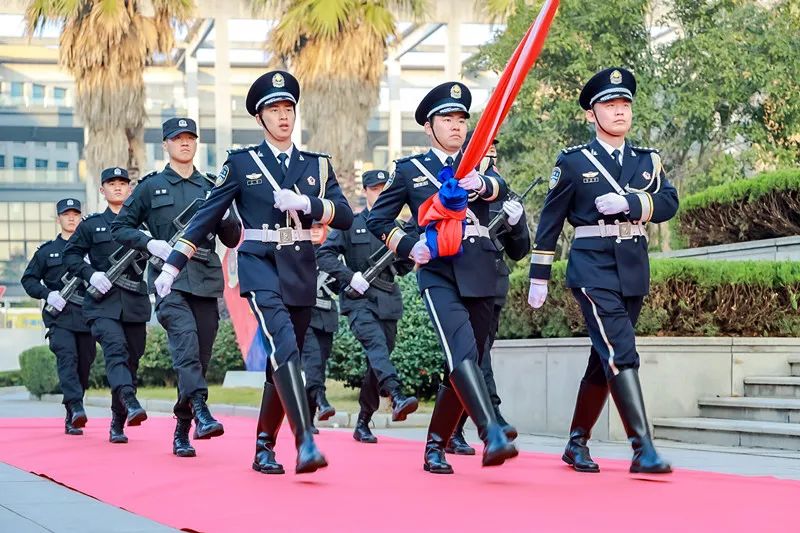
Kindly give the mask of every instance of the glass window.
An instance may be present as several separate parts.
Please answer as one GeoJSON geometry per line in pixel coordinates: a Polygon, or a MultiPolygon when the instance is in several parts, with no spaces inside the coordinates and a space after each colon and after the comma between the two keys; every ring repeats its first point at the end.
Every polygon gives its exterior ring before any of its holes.
{"type": "Polygon", "coordinates": [[[64,88],[59,87],[55,87],[53,91],[53,95],[55,103],[63,103],[66,99],[66,89],[64,88]]]}
{"type": "Polygon", "coordinates": [[[56,148],[61,150],[65,150],[68,149],[69,143],[65,142],[56,142],[56,148]]]}
{"type": "Polygon", "coordinates": [[[5,168],[5,155],[0,155],[0,168],[5,168]]]}
{"type": "Polygon", "coordinates": [[[27,159],[26,157],[14,156],[13,160],[13,164],[14,168],[22,169],[27,168],[27,159]]]}
{"type": "Polygon", "coordinates": [[[25,236],[26,240],[32,241],[37,241],[41,240],[40,237],[41,234],[40,229],[40,225],[32,222],[27,222],[25,225],[25,229],[26,233],[25,236]]]}
{"type": "Polygon", "coordinates": [[[68,170],[69,168],[69,163],[65,161],[57,161],[56,164],[56,168],[60,170],[68,170]]]}
{"type": "Polygon", "coordinates": [[[24,240],[25,230],[25,222],[13,222],[9,222],[9,228],[10,238],[13,239],[24,240]]]}
{"type": "Polygon", "coordinates": [[[10,243],[7,241],[0,241],[0,261],[8,261],[10,257],[10,243]]]}
{"type": "Polygon", "coordinates": [[[52,222],[42,222],[39,224],[40,228],[40,234],[43,240],[46,239],[48,240],[53,238],[58,232],[58,226],[52,222]]]}
{"type": "Polygon", "coordinates": [[[207,150],[207,168],[212,169],[216,169],[216,159],[215,144],[209,144],[206,146],[207,150]]]}
{"type": "Polygon", "coordinates": [[[8,203],[6,202],[0,202],[0,221],[8,220],[8,203]]]}
{"type": "Polygon", "coordinates": [[[35,168],[46,169],[48,166],[48,160],[44,159],[37,159],[39,158],[35,159],[35,168]]]}
{"type": "Polygon", "coordinates": [[[24,204],[21,202],[8,202],[9,212],[9,220],[23,220],[24,212],[24,204]]]}
{"type": "Polygon", "coordinates": [[[40,208],[38,203],[34,202],[27,202],[24,204],[25,220],[39,220],[40,208]]]}
{"type": "Polygon", "coordinates": [[[32,91],[32,97],[33,101],[40,102],[44,102],[45,90],[45,86],[38,84],[33,84],[32,91]]]}
{"type": "Polygon", "coordinates": [[[22,82],[11,82],[11,96],[14,97],[22,97],[24,92],[23,87],[24,87],[22,82]]]}

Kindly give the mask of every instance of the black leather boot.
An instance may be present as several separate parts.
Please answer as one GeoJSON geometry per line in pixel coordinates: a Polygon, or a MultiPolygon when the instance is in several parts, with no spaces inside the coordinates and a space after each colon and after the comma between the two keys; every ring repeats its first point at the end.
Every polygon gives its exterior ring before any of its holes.
{"type": "Polygon", "coordinates": [[[364,413],[359,413],[356,425],[354,430],[353,437],[356,441],[363,443],[377,443],[377,438],[371,431],[369,425],[372,416],[364,413]]]}
{"type": "Polygon", "coordinates": [[[594,384],[582,381],[580,385],[573,417],[570,429],[570,436],[561,460],[573,467],[574,471],[594,473],[599,472],[599,465],[593,461],[587,444],[591,436],[592,429],[604,407],[608,394],[608,384],[594,384]]]}
{"type": "Polygon", "coordinates": [[[390,394],[392,403],[392,421],[403,421],[407,419],[407,415],[416,411],[418,407],[418,399],[413,396],[407,397],[403,394],[400,385],[391,390],[390,394]]]}
{"type": "Polygon", "coordinates": [[[315,444],[311,430],[311,420],[300,371],[295,361],[288,361],[276,369],[273,375],[275,387],[284,409],[294,435],[297,452],[297,459],[295,471],[297,474],[310,473],[327,466],[327,461],[315,444]]]}
{"type": "Polygon", "coordinates": [[[508,440],[511,441],[515,440],[518,436],[518,432],[516,428],[505,420],[500,411],[498,405],[493,406],[496,418],[508,440]]]}
{"type": "Polygon", "coordinates": [[[147,413],[141,405],[135,395],[134,390],[130,387],[123,387],[119,392],[120,398],[127,412],[127,426],[138,426],[147,419],[147,413]]]}
{"type": "Polygon", "coordinates": [[[124,432],[125,416],[125,412],[118,412],[112,409],[112,415],[109,434],[109,442],[114,443],[128,443],[128,439],[124,432]]]}
{"type": "Polygon", "coordinates": [[[452,434],[463,411],[462,405],[454,390],[442,384],[439,387],[427,435],[425,453],[424,470],[434,474],[452,474],[453,470],[451,465],[446,461],[445,452],[446,443],[452,434]]]}
{"type": "Polygon", "coordinates": [[[670,464],[661,459],[653,445],[647,422],[644,402],[637,369],[629,368],[621,371],[609,381],[609,389],[616,405],[625,429],[634,452],[630,469],[630,473],[668,473],[672,472],[670,464]]]}
{"type": "Polygon", "coordinates": [[[317,416],[319,421],[325,421],[335,415],[336,410],[328,401],[325,394],[325,390],[321,388],[317,388],[315,394],[315,401],[318,408],[318,412],[317,416]]]}
{"type": "Polygon", "coordinates": [[[476,451],[468,443],[465,439],[463,432],[467,417],[466,413],[462,414],[454,431],[449,440],[445,449],[446,453],[457,455],[475,455],[476,451]]]}
{"type": "Polygon", "coordinates": [[[190,399],[192,411],[194,416],[195,426],[194,439],[208,439],[219,436],[224,434],[224,426],[212,416],[206,403],[205,398],[202,394],[196,393],[190,399]]]}
{"type": "Polygon", "coordinates": [[[314,418],[317,410],[316,395],[314,390],[306,390],[306,397],[308,402],[310,418],[311,422],[311,432],[315,435],[319,434],[319,431],[314,424],[314,418]]]}
{"type": "Polygon", "coordinates": [[[191,445],[189,438],[189,433],[192,419],[187,419],[177,418],[176,427],[174,432],[173,445],[173,454],[179,457],[196,457],[196,450],[191,445]]]}
{"type": "Polygon", "coordinates": [[[252,466],[253,470],[266,474],[285,474],[284,467],[276,461],[274,449],[277,437],[284,415],[284,411],[276,390],[272,384],[265,382],[257,428],[256,451],[252,466]]]}
{"type": "Polygon", "coordinates": [[[482,373],[475,361],[467,360],[458,365],[450,374],[450,380],[463,406],[477,427],[479,436],[485,445],[482,460],[483,466],[497,466],[502,464],[507,460],[517,456],[518,452],[514,445],[509,442],[496,418],[482,373]]]}
{"type": "Polygon", "coordinates": [[[75,428],[79,429],[85,427],[88,420],[83,404],[81,400],[76,400],[71,402],[68,409],[71,414],[71,425],[75,428]]]}
{"type": "Polygon", "coordinates": [[[65,420],[65,434],[70,435],[83,435],[82,429],[75,427],[73,423],[74,416],[70,405],[65,404],[66,413],[65,420]]]}

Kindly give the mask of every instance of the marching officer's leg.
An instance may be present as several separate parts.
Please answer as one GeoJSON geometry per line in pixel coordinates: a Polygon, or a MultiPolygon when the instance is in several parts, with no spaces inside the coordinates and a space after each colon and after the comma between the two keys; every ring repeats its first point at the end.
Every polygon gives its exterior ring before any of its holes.
{"type": "Polygon", "coordinates": [[[274,449],[269,448],[272,454],[264,453],[264,447],[274,443],[280,424],[276,414],[278,410],[284,410],[294,435],[297,452],[296,473],[310,473],[327,466],[327,462],[315,444],[311,430],[311,420],[299,366],[300,355],[306,330],[310,321],[310,308],[287,308],[279,294],[271,291],[256,291],[250,293],[248,301],[257,319],[262,333],[271,349],[268,363],[270,370],[267,374],[267,379],[273,381],[276,394],[265,388],[259,420],[259,438],[262,432],[267,434],[266,438],[257,440],[257,454],[252,468],[265,473],[275,473],[279,465],[274,462],[274,449]]]}
{"type": "Polygon", "coordinates": [[[79,429],[84,427],[87,421],[86,414],[82,406],[83,391],[78,374],[78,349],[75,332],[53,325],[48,332],[50,349],[56,355],[57,369],[60,385],[63,395],[63,403],[66,409],[65,428],[65,433],[71,435],[82,435],[83,431],[79,429]]]}
{"type": "Polygon", "coordinates": [[[608,385],[604,367],[599,354],[592,345],[586,371],[580,384],[569,435],[569,440],[561,459],[579,472],[599,472],[599,466],[592,460],[588,446],[588,442],[591,436],[592,429],[600,415],[608,397],[608,385]]]}
{"type": "Polygon", "coordinates": [[[501,400],[497,392],[497,386],[494,378],[491,355],[491,349],[495,341],[499,326],[500,317],[503,307],[494,303],[493,310],[492,320],[480,364],[481,369],[483,373],[498,422],[502,427],[508,439],[513,441],[518,435],[516,428],[505,420],[499,408],[501,400]]]}
{"type": "Polygon", "coordinates": [[[370,364],[369,358],[366,359],[367,367],[363,377],[358,400],[360,408],[353,436],[356,441],[364,443],[376,443],[377,439],[371,431],[369,425],[372,416],[379,406],[379,392],[378,379],[370,364]]]}
{"type": "Polygon", "coordinates": [[[218,331],[219,315],[217,299],[192,295],[187,298],[192,311],[197,329],[199,366],[200,370],[199,376],[195,375],[195,391],[189,394],[195,424],[194,439],[207,439],[224,434],[224,426],[213,417],[207,405],[208,389],[206,378],[209,363],[212,356],[213,345],[218,331]]]}
{"type": "Polygon", "coordinates": [[[96,357],[96,341],[89,332],[82,332],[80,333],[75,333],[76,343],[78,351],[78,374],[81,385],[84,392],[89,389],[89,380],[92,366],[96,357]]]}
{"type": "MultiPolygon", "coordinates": [[[[592,343],[604,365],[611,395],[616,405],[634,453],[630,471],[634,473],[671,473],[671,466],[661,459],[654,447],[648,425],[638,373],[639,357],[636,350],[634,326],[627,310],[641,308],[643,297],[623,299],[617,292],[604,289],[585,288],[573,290],[586,320],[587,326],[592,343]]],[[[638,312],[632,313],[638,316],[638,312]]]]}
{"type": "Polygon", "coordinates": [[[326,420],[335,414],[336,410],[328,401],[326,395],[326,388],[325,384],[327,363],[330,357],[332,350],[334,333],[321,330],[314,331],[319,347],[319,368],[318,372],[320,384],[317,388],[315,399],[319,410],[319,420],[326,420]]]}
{"type": "MultiPolygon", "coordinates": [[[[136,344],[130,345],[126,329],[122,322],[106,318],[96,318],[91,324],[92,333],[102,347],[105,361],[106,375],[112,391],[112,409],[111,442],[127,442],[121,427],[126,420],[129,426],[140,425],[148,416],[139,403],[135,395],[135,380],[131,365],[132,351],[136,344]]],[[[141,350],[136,360],[136,368],[138,368],[138,359],[144,351],[144,341],[141,341],[141,350]]]]}
{"type": "Polygon", "coordinates": [[[379,390],[391,397],[392,405],[392,421],[404,421],[407,416],[418,408],[418,399],[413,396],[408,397],[403,394],[401,383],[396,370],[390,359],[390,350],[381,321],[374,312],[366,308],[362,308],[351,311],[348,317],[352,333],[364,348],[371,368],[377,377],[379,390]]]}
{"type": "MultiPolygon", "coordinates": [[[[322,421],[326,420],[335,414],[335,409],[327,403],[327,400],[323,403],[318,402],[319,392],[324,386],[324,380],[323,357],[320,333],[312,327],[308,327],[305,334],[301,360],[302,366],[305,376],[305,388],[312,420],[319,406],[319,412],[318,419],[322,421]]],[[[315,434],[319,432],[314,427],[314,429],[315,434]]]]}
{"type": "MultiPolygon", "coordinates": [[[[484,466],[494,466],[518,455],[518,451],[508,440],[497,421],[482,374],[477,363],[488,334],[493,298],[466,298],[462,300],[453,287],[437,286],[423,290],[423,297],[450,369],[449,381],[458,399],[477,426],[479,435],[485,446],[482,462],[484,466]]],[[[452,469],[445,459],[445,444],[454,431],[462,410],[449,399],[449,387],[444,386],[439,393],[429,429],[425,458],[425,470],[435,473],[452,473],[452,469]],[[437,409],[440,400],[443,404],[443,409],[437,409]]]]}

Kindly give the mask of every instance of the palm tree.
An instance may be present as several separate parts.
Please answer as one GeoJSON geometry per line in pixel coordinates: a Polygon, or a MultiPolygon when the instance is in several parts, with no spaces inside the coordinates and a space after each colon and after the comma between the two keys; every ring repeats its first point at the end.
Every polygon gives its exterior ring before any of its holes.
{"type": "Polygon", "coordinates": [[[288,65],[301,82],[303,90],[301,103],[303,127],[311,133],[307,143],[310,148],[329,150],[332,154],[343,189],[350,196],[354,189],[354,163],[365,147],[367,122],[378,101],[380,80],[383,74],[385,57],[390,38],[397,38],[395,13],[407,13],[416,18],[421,17],[428,2],[422,0],[250,0],[255,11],[267,15],[280,13],[279,22],[269,35],[268,48],[273,54],[275,63],[288,65]]]}
{"type": "MultiPolygon", "coordinates": [[[[136,175],[145,163],[144,145],[145,101],[144,69],[155,53],[168,53],[174,45],[173,24],[187,20],[193,9],[193,0],[150,0],[147,4],[142,0],[29,0],[25,16],[27,33],[30,37],[47,23],[63,24],[59,45],[59,61],[76,79],[76,113],[88,131],[85,155],[89,179],[97,179],[102,168],[125,165],[136,175]],[[152,16],[145,14],[145,5],[152,5],[152,16]]],[[[96,187],[90,187],[87,192],[96,194],[96,187]]]]}

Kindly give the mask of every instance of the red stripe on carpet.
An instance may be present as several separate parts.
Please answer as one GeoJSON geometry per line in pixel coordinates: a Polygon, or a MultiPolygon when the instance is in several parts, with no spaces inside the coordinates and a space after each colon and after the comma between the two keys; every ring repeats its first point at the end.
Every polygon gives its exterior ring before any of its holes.
{"type": "Polygon", "coordinates": [[[601,474],[576,474],[563,465],[557,456],[527,453],[499,468],[480,468],[480,457],[450,457],[457,474],[438,477],[421,471],[423,443],[382,437],[377,445],[358,444],[347,432],[323,431],[317,440],[331,466],[312,475],[293,475],[295,455],[288,425],[283,426],[276,453],[289,473],[282,476],[266,476],[250,470],[254,444],[255,420],[225,417],[226,435],[208,441],[193,441],[199,455],[195,458],[175,458],[171,453],[172,419],[154,417],[137,428],[125,428],[131,442],[125,446],[107,443],[107,419],[91,419],[82,438],[59,434],[63,419],[0,419],[0,460],[54,480],[103,501],[173,527],[205,532],[288,531],[428,531],[444,529],[456,531],[622,531],[629,527],[650,532],[703,531],[788,531],[794,527],[800,486],[798,482],[680,470],[655,482],[634,478],[627,473],[628,462],[601,460],[601,474]]]}

